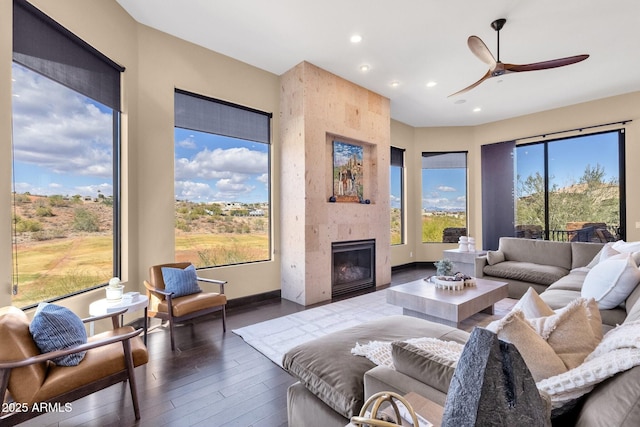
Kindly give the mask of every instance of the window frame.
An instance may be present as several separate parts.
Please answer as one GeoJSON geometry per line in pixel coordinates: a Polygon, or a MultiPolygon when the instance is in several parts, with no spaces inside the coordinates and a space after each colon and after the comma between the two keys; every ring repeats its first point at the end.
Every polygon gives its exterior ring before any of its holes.
{"type": "MultiPolygon", "coordinates": [[[[543,152],[542,156],[544,185],[544,213],[543,238],[548,241],[550,237],[550,207],[549,192],[550,188],[549,169],[549,144],[569,140],[573,140],[592,137],[605,134],[618,134],[618,163],[619,197],[619,219],[620,223],[618,229],[620,239],[626,239],[626,170],[625,153],[626,137],[625,128],[621,128],[591,133],[525,143],[516,145],[515,150],[516,154],[521,149],[533,146],[542,146],[543,152]]],[[[514,190],[514,206],[517,206],[518,189],[514,190]]],[[[516,208],[514,224],[517,223],[517,208],[516,208]]],[[[515,164],[515,175],[518,176],[517,164],[515,164]]]]}
{"type": "Polygon", "coordinates": [[[174,97],[174,162],[175,160],[175,128],[225,137],[258,144],[264,144],[267,148],[267,170],[268,178],[267,183],[269,214],[266,233],[268,238],[267,257],[262,259],[224,264],[197,267],[198,269],[224,267],[235,265],[263,262],[269,262],[273,260],[273,217],[272,170],[272,144],[271,137],[272,113],[263,111],[227,101],[175,88],[174,97]]]}
{"type": "MultiPolygon", "coordinates": [[[[112,277],[121,277],[122,250],[121,231],[121,78],[125,69],[53,19],[25,0],[13,0],[13,62],[111,109],[112,113],[112,184],[113,188],[112,223],[112,277]]],[[[47,299],[47,303],[57,301],[106,286],[106,282],[47,299]]],[[[17,271],[18,260],[13,260],[12,294],[17,294],[19,286],[17,271]]],[[[29,304],[22,309],[34,308],[38,304],[29,304]]],[[[16,246],[15,238],[11,245],[16,246]]],[[[14,257],[18,255],[15,248],[14,257]]]]}
{"type": "MultiPolygon", "coordinates": [[[[469,187],[468,182],[469,178],[468,155],[468,151],[448,151],[442,152],[424,151],[421,156],[422,160],[420,180],[422,185],[424,183],[424,169],[464,169],[464,182],[465,188],[464,195],[465,199],[464,206],[465,224],[464,226],[466,235],[469,235],[469,220],[468,197],[469,187]],[[441,167],[425,167],[426,163],[432,163],[441,167]],[[460,166],[455,166],[461,161],[460,156],[463,156],[463,160],[464,167],[460,166]],[[430,162],[429,159],[433,160],[430,162]]],[[[422,219],[424,208],[423,206],[425,193],[425,188],[422,186],[420,195],[421,199],[420,208],[421,213],[420,240],[421,244],[449,244],[453,242],[433,241],[427,241],[423,240],[423,234],[424,227],[422,219]]]]}
{"type": "MultiPolygon", "coordinates": [[[[400,242],[396,243],[391,242],[391,246],[396,246],[406,244],[406,223],[405,214],[406,210],[405,201],[406,200],[405,193],[405,173],[404,160],[406,149],[391,146],[390,164],[390,168],[399,167],[400,205],[400,242]]],[[[389,209],[394,209],[391,205],[389,209]]],[[[390,170],[390,175],[393,173],[390,170]]]]}

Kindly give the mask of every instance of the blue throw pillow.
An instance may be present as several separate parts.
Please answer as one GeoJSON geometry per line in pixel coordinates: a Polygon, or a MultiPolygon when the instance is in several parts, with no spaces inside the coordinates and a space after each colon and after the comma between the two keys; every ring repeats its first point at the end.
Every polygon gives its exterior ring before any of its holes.
{"type": "Polygon", "coordinates": [[[184,269],[167,267],[161,268],[166,291],[174,293],[173,297],[178,297],[201,292],[201,290],[197,282],[196,270],[194,265],[191,265],[184,269]]]}
{"type": "MultiPolygon", "coordinates": [[[[42,353],[65,349],[78,345],[83,344],[87,342],[87,336],[85,327],[82,321],[77,315],[67,308],[47,303],[40,303],[32,320],[29,327],[30,332],[37,346],[42,353]]],[[[86,352],[80,352],[53,359],[53,362],[61,366],[76,366],[81,362],[84,357],[86,352]]]]}

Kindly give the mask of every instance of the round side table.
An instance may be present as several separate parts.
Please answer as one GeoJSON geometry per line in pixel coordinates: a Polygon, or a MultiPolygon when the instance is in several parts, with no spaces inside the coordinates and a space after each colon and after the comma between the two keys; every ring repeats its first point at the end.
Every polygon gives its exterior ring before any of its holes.
{"type": "MultiPolygon", "coordinates": [[[[89,307],[89,312],[90,316],[97,316],[115,312],[126,308],[128,312],[137,311],[144,308],[144,343],[146,346],[147,340],[147,335],[148,323],[147,312],[149,300],[147,296],[138,294],[132,298],[123,298],[118,301],[110,301],[105,298],[92,302],[89,307]]],[[[90,324],[90,334],[93,335],[94,331],[94,325],[92,321],[90,324]]],[[[120,317],[120,324],[122,327],[123,321],[123,314],[120,317]]]]}

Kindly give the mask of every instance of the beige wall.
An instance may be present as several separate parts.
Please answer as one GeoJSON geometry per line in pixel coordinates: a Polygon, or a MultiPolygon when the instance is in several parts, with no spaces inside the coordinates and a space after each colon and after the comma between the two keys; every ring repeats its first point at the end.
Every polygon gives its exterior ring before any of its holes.
{"type": "MultiPolygon", "coordinates": [[[[174,260],[173,123],[174,87],[273,113],[272,128],[273,149],[271,159],[272,181],[272,211],[275,218],[279,217],[279,192],[277,172],[280,168],[277,152],[279,120],[279,77],[241,62],[198,47],[136,23],[115,1],[83,0],[33,0],[34,5],[110,58],[126,68],[122,82],[122,221],[123,225],[122,244],[123,255],[122,278],[127,284],[126,290],[142,290],[142,281],[146,278],[149,265],[174,260]]],[[[3,89],[0,93],[0,134],[6,143],[0,144],[0,224],[0,272],[0,306],[10,304],[11,266],[11,149],[9,144],[11,133],[11,62],[12,54],[11,1],[2,1],[0,5],[0,81],[3,89]]],[[[279,236],[278,225],[275,221],[272,230],[275,255],[272,261],[239,266],[223,267],[201,272],[202,276],[228,280],[227,293],[230,299],[280,289],[280,270],[278,254],[279,236]]],[[[88,315],[88,303],[104,296],[104,290],[100,289],[61,301],[82,316],[88,315]]]]}
{"type": "MultiPolygon", "coordinates": [[[[392,122],[392,145],[408,149],[405,155],[406,173],[408,177],[406,189],[409,234],[406,244],[391,247],[393,266],[419,261],[429,262],[442,258],[442,250],[455,248],[456,244],[421,244],[420,210],[421,206],[420,157],[421,151],[447,151],[468,150],[469,156],[468,192],[469,234],[475,237],[479,249],[482,241],[481,171],[480,152],[482,145],[549,133],[629,120],[634,120],[624,125],[626,138],[626,187],[627,241],[640,241],[640,228],[635,226],[640,223],[640,198],[635,195],[640,178],[640,169],[634,166],[640,155],[640,91],[630,94],[617,96],[473,127],[431,128],[412,128],[397,122],[392,122]],[[412,251],[415,257],[409,256],[412,251]]],[[[562,137],[619,129],[623,125],[613,125],[558,135],[562,137]]],[[[532,142],[536,140],[528,139],[522,142],[532,142]]]]}
{"type": "MultiPolygon", "coordinates": [[[[280,77],[195,46],[138,24],[112,0],[32,0],[35,5],[110,58],[127,68],[123,76],[123,275],[128,290],[139,289],[150,264],[173,259],[174,236],[173,225],[173,91],[176,87],[274,113],[272,125],[272,155],[273,261],[209,270],[202,275],[229,280],[228,295],[233,298],[280,289],[280,260],[279,199],[281,169],[278,146],[279,142],[280,77]]],[[[640,199],[635,194],[640,175],[640,169],[633,166],[640,155],[640,92],[476,127],[439,128],[414,128],[391,120],[391,145],[406,148],[407,199],[407,243],[391,248],[391,266],[418,261],[432,261],[440,258],[442,249],[451,245],[425,245],[420,242],[420,152],[430,150],[469,150],[469,191],[470,233],[481,241],[481,201],[479,149],[481,145],[536,134],[627,119],[635,120],[627,125],[627,240],[640,240],[640,230],[634,227],[640,220],[640,199]]],[[[1,1],[0,6],[0,139],[0,295],[0,306],[11,304],[11,151],[9,142],[11,138],[11,1],[1,1]]],[[[82,315],[88,315],[88,303],[105,294],[100,290],[66,300],[64,304],[82,315]]]]}

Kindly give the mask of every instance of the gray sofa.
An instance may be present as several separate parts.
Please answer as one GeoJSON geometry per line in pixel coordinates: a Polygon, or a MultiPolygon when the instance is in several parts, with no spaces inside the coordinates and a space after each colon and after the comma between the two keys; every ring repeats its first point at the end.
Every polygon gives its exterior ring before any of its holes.
{"type": "MultiPolygon", "coordinates": [[[[490,251],[485,255],[475,259],[475,276],[486,279],[504,281],[508,282],[509,297],[519,299],[531,286],[551,308],[556,309],[564,307],[570,302],[580,296],[580,291],[588,271],[584,268],[596,257],[604,245],[600,243],[572,242],[559,242],[508,237],[501,237],[497,251],[490,251]]],[[[612,327],[623,322],[626,316],[624,305],[611,309],[601,310],[602,324],[612,327]]]]}
{"type": "MultiPolygon", "coordinates": [[[[431,337],[464,343],[470,334],[462,330],[413,317],[399,315],[384,318],[332,333],[296,347],[286,353],[283,359],[283,368],[300,380],[288,388],[287,397],[289,427],[317,427],[345,426],[353,414],[357,415],[366,398],[380,391],[392,391],[402,394],[414,391],[444,406],[450,376],[441,370],[435,369],[417,359],[405,363],[403,369],[378,366],[364,357],[352,355],[350,351],[357,342],[364,343],[375,340],[394,341],[422,337],[431,337]]],[[[601,383],[585,397],[575,410],[556,424],[562,426],[573,425],[584,427],[608,426],[633,427],[640,425],[640,366],[636,366],[601,383]]],[[[640,285],[627,300],[627,321],[640,320],[640,285]]]]}
{"type": "MultiPolygon", "coordinates": [[[[465,331],[424,320],[406,316],[392,316],[336,332],[293,348],[283,357],[283,368],[300,380],[289,388],[287,397],[289,426],[345,426],[351,416],[357,414],[366,398],[379,391],[393,391],[403,394],[414,391],[442,405],[445,401],[451,372],[445,372],[426,363],[418,357],[405,359],[401,368],[391,369],[384,366],[377,366],[366,358],[352,355],[351,350],[357,342],[362,344],[371,341],[395,341],[421,337],[431,337],[464,343],[470,335],[465,331]]],[[[531,285],[539,292],[547,304],[553,308],[561,308],[580,295],[580,289],[586,273],[581,271],[599,252],[602,245],[586,243],[563,243],[505,238],[500,247],[505,250],[505,262],[519,263],[521,277],[508,279],[495,275],[484,274],[484,278],[508,281],[511,294],[519,298],[531,285]],[[555,280],[540,283],[536,271],[543,272],[555,280]]],[[[558,421],[558,425],[599,426],[619,426],[628,427],[640,425],[640,366],[636,366],[601,383],[585,397],[573,412],[558,421]]],[[[607,329],[624,322],[640,320],[640,286],[637,286],[623,305],[612,310],[601,310],[604,324],[610,325],[607,329]]],[[[478,266],[487,267],[487,259],[479,261],[478,266]]]]}

